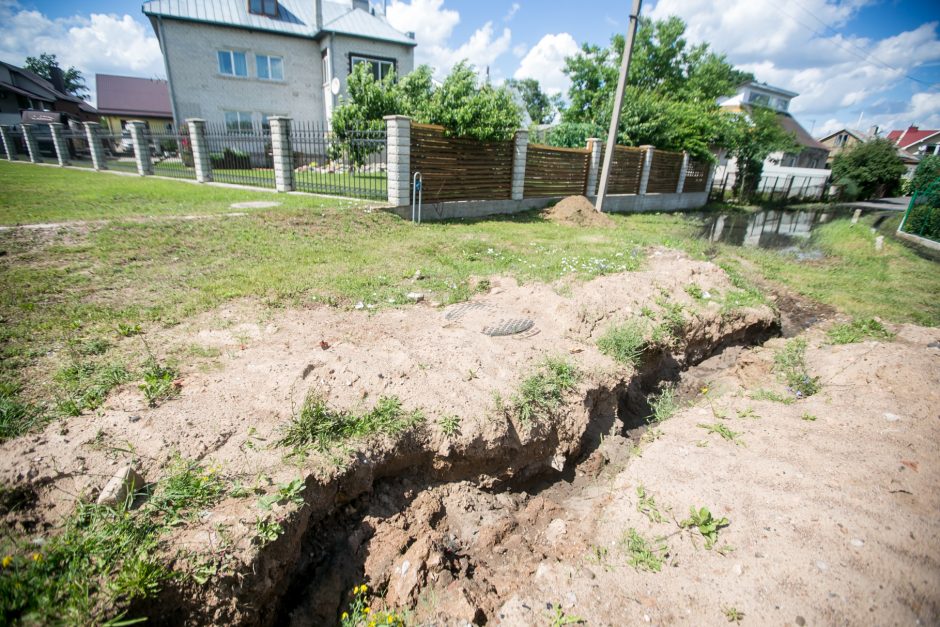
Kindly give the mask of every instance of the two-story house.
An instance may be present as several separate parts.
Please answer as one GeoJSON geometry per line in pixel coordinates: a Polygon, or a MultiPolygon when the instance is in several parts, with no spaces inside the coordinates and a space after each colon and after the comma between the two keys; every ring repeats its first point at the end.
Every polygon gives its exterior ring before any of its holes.
{"type": "Polygon", "coordinates": [[[334,108],[346,91],[346,81],[354,66],[365,62],[379,79],[392,70],[400,76],[413,70],[415,34],[398,32],[367,0],[210,0],[152,0],[142,4],[160,44],[165,63],[173,115],[177,123],[193,116],[226,126],[231,132],[266,125],[270,116],[285,115],[299,121],[329,122],[334,108]]]}

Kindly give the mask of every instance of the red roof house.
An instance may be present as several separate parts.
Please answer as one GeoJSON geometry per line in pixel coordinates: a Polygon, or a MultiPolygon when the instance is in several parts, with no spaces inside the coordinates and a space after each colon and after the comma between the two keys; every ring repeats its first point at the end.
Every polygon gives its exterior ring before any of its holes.
{"type": "Polygon", "coordinates": [[[934,130],[920,129],[916,126],[911,126],[905,130],[893,130],[887,135],[887,139],[891,140],[901,149],[911,154],[917,155],[930,154],[940,154],[940,130],[934,130]]]}

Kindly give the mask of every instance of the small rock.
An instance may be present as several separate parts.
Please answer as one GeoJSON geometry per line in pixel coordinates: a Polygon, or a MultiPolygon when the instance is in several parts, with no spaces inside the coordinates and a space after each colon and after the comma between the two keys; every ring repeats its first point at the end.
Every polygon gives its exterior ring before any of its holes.
{"type": "Polygon", "coordinates": [[[828,570],[828,565],[826,562],[822,561],[816,561],[816,566],[819,570],[824,572],[828,570]]]}
{"type": "Polygon", "coordinates": [[[364,308],[365,307],[364,303],[360,301],[353,307],[357,310],[360,310],[364,308]]]}
{"type": "Polygon", "coordinates": [[[130,466],[125,466],[115,473],[102,490],[97,500],[97,504],[115,507],[124,504],[129,494],[135,493],[144,487],[145,483],[144,479],[130,466]]]}
{"type": "Polygon", "coordinates": [[[856,538],[851,540],[851,544],[856,547],[860,547],[864,546],[864,541],[860,539],[856,538]]]}
{"type": "Polygon", "coordinates": [[[138,415],[132,415],[127,419],[132,423],[136,423],[142,418],[138,415]]]}
{"type": "Polygon", "coordinates": [[[901,419],[898,415],[891,413],[886,412],[884,415],[885,420],[889,421],[890,422],[895,422],[900,420],[901,419]]]}
{"type": "Polygon", "coordinates": [[[567,592],[565,599],[565,608],[570,609],[574,607],[577,603],[577,596],[572,592],[567,592]]]}
{"type": "Polygon", "coordinates": [[[743,573],[743,565],[739,563],[734,565],[733,570],[734,574],[740,577],[743,573]]]}
{"type": "Polygon", "coordinates": [[[422,302],[425,298],[425,294],[418,292],[410,292],[405,296],[409,301],[416,302],[422,302]]]}
{"type": "Polygon", "coordinates": [[[421,280],[425,278],[421,271],[417,270],[413,276],[413,280],[421,280]]]}
{"type": "Polygon", "coordinates": [[[545,533],[545,537],[548,542],[552,544],[558,543],[565,535],[567,531],[567,526],[565,521],[561,519],[553,519],[546,529],[545,533]]]}
{"type": "Polygon", "coordinates": [[[806,623],[804,617],[798,615],[797,617],[796,615],[795,621],[798,626],[803,627],[806,623]]]}

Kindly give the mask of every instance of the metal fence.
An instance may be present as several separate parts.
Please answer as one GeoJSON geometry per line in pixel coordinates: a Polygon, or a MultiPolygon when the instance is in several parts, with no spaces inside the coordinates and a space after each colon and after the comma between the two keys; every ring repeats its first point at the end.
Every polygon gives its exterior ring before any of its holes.
{"type": "Polygon", "coordinates": [[[66,144],[68,151],[70,165],[81,167],[93,168],[94,166],[91,154],[91,150],[87,139],[87,135],[84,128],[80,126],[76,127],[63,127],[63,138],[66,144]]]}
{"type": "Polygon", "coordinates": [[[99,138],[102,143],[102,150],[107,168],[112,170],[134,172],[138,171],[132,139],[129,131],[113,132],[102,128],[99,138]]]}
{"type": "MultiPolygon", "coordinates": [[[[771,202],[793,202],[826,200],[829,184],[828,178],[793,175],[776,176],[772,175],[763,175],[751,199],[758,201],[771,202]]],[[[710,199],[722,201],[734,196],[733,190],[736,180],[736,174],[732,172],[726,172],[719,181],[715,181],[711,191],[710,199]]]]}
{"type": "Polygon", "coordinates": [[[257,125],[246,126],[236,129],[230,128],[223,124],[207,124],[205,139],[209,150],[211,170],[215,181],[263,187],[275,188],[275,173],[273,168],[272,149],[270,132],[257,125]]]}
{"type": "Polygon", "coordinates": [[[155,175],[191,179],[195,180],[196,176],[191,145],[187,131],[171,127],[163,131],[153,132],[149,136],[153,169],[155,175]]]}
{"type": "Polygon", "coordinates": [[[337,134],[322,124],[310,122],[291,122],[291,140],[295,185],[298,190],[310,192],[382,200],[387,199],[387,159],[385,130],[355,130],[337,134]]]}
{"type": "Polygon", "coordinates": [[[11,143],[12,157],[14,160],[25,161],[29,161],[30,157],[28,151],[24,134],[20,125],[12,128],[7,132],[11,143]]]}

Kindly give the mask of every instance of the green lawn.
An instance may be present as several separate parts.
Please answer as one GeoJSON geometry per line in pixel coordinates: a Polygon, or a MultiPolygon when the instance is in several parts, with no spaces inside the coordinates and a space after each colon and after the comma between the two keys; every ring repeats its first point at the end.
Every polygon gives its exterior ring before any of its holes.
{"type": "Polygon", "coordinates": [[[664,214],[614,215],[614,229],[565,227],[543,220],[536,214],[416,226],[387,213],[340,200],[229,189],[81,171],[0,163],[0,224],[94,220],[77,228],[0,230],[0,440],[27,429],[42,418],[93,407],[111,384],[137,376],[145,355],[127,355],[114,348],[121,335],[172,324],[236,298],[249,298],[273,307],[324,304],[348,308],[360,302],[377,307],[405,306],[417,270],[426,278],[417,287],[430,298],[452,303],[472,296],[475,277],[506,273],[524,280],[582,279],[639,267],[648,245],[666,245],[723,263],[743,257],[768,278],[853,315],[940,325],[940,275],[935,264],[918,258],[900,244],[888,240],[884,253],[876,255],[868,226],[837,221],[820,228],[814,241],[828,253],[821,261],[801,262],[779,253],[712,244],[696,238],[701,225],[696,219],[664,214]],[[210,216],[229,211],[231,202],[274,199],[284,204],[272,210],[255,210],[242,217],[210,216]],[[172,215],[210,215],[202,220],[161,219],[172,215]]]}

